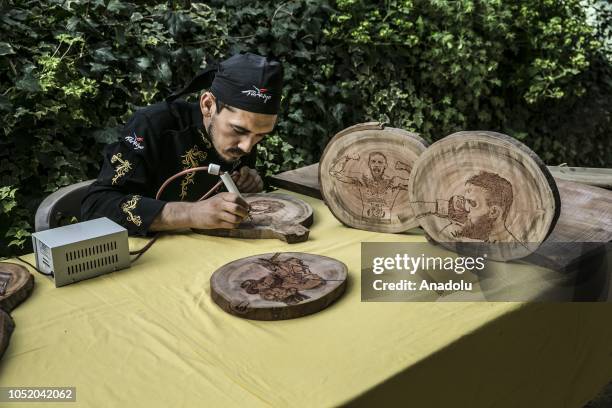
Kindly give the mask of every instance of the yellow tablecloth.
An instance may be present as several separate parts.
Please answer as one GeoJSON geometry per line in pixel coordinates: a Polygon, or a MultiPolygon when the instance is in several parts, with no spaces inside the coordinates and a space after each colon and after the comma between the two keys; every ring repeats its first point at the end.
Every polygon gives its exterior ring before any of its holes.
{"type": "MultiPolygon", "coordinates": [[[[360,241],[424,241],[421,235],[378,234],[341,227],[320,200],[297,195],[312,205],[316,214],[309,241],[291,245],[275,240],[239,240],[184,233],[163,236],[132,268],[61,288],[37,274],[33,296],[11,313],[17,326],[0,365],[0,386],[76,386],[78,402],[43,406],[98,407],[302,406],[307,407],[333,406],[345,403],[368,406],[384,404],[424,407],[579,407],[612,378],[612,304],[430,303],[361,303],[360,298],[360,241]],[[275,251],[311,252],[336,258],[348,265],[350,281],[345,295],[323,312],[293,320],[272,322],[248,321],[224,313],[210,298],[209,278],[215,269],[236,258],[275,251]]],[[[134,248],[144,245],[143,239],[131,239],[134,248]]]]}

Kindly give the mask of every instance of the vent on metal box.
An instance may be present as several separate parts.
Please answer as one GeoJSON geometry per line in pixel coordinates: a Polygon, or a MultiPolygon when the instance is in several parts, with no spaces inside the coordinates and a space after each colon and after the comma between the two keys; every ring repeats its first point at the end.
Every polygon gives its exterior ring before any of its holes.
{"type": "Polygon", "coordinates": [[[51,269],[51,265],[52,263],[50,259],[51,255],[51,252],[49,247],[43,243],[39,241],[39,249],[41,257],[41,259],[44,265],[49,269],[51,269]]]}
{"type": "Polygon", "coordinates": [[[42,255],[48,258],[50,255],[50,249],[45,243],[41,242],[39,244],[39,250],[41,251],[42,255]]]}
{"type": "Polygon", "coordinates": [[[119,264],[119,257],[115,254],[108,256],[94,259],[80,263],[68,266],[67,270],[69,275],[77,273],[84,272],[94,269],[106,266],[115,266],[119,264]]]}
{"type": "Polygon", "coordinates": [[[103,243],[88,247],[66,252],[66,262],[68,263],[67,270],[69,276],[77,273],[86,272],[90,270],[108,266],[110,267],[119,265],[119,258],[116,252],[117,250],[117,243],[113,241],[103,243]]]}

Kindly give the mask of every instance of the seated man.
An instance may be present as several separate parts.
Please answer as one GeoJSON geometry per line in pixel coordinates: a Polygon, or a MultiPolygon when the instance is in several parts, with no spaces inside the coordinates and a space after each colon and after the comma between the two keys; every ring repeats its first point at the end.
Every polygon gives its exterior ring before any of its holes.
{"type": "Polygon", "coordinates": [[[168,184],[159,199],[155,198],[159,188],[168,178],[181,171],[214,163],[221,165],[221,171],[233,172],[235,182],[240,192],[260,192],[263,188],[262,179],[255,170],[256,144],[272,131],[276,123],[282,91],[282,68],[280,63],[254,54],[239,54],[199,74],[188,86],[165,101],[137,111],[125,126],[119,141],[106,147],[104,154],[104,162],[97,180],[91,185],[82,202],[82,215],[84,220],[105,216],[126,227],[130,234],[143,235],[149,232],[185,228],[211,229],[218,228],[235,228],[248,213],[248,204],[234,193],[220,193],[202,201],[196,201],[219,181],[219,177],[202,172],[190,172],[168,184]],[[209,87],[210,91],[204,92],[196,104],[174,99],[178,96],[209,87]]]}

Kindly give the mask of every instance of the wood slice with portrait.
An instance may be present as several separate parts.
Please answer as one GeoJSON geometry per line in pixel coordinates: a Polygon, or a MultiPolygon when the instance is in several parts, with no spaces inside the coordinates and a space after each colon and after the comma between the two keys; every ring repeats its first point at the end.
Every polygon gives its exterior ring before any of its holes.
{"type": "Polygon", "coordinates": [[[480,131],[466,131],[452,134],[434,143],[419,157],[413,171],[409,186],[409,200],[422,228],[435,241],[452,250],[476,248],[480,251],[486,251],[489,258],[497,260],[510,260],[524,257],[536,250],[552,231],[559,216],[561,206],[559,192],[554,180],[541,160],[527,147],[513,138],[496,132],[480,131]]]}
{"type": "Polygon", "coordinates": [[[416,134],[401,129],[386,127],[379,123],[372,122],[355,125],[344,130],[335,135],[328,144],[319,162],[319,181],[322,197],[332,213],[340,222],[351,227],[370,231],[394,233],[406,231],[417,226],[418,222],[409,203],[407,190],[412,169],[416,160],[426,149],[426,142],[416,134]]]}
{"type": "Polygon", "coordinates": [[[24,267],[17,264],[5,262],[0,262],[0,309],[9,312],[30,296],[34,286],[34,276],[24,267]]]}
{"type": "Polygon", "coordinates": [[[5,351],[8,346],[10,338],[14,329],[14,324],[13,320],[10,315],[6,312],[0,308],[0,358],[2,357],[5,351]]]}
{"type": "Polygon", "coordinates": [[[275,238],[290,243],[296,243],[306,241],[309,235],[309,227],[313,221],[313,208],[304,201],[286,194],[268,193],[256,193],[254,194],[242,194],[250,207],[249,216],[234,229],[218,229],[204,230],[194,229],[195,232],[207,235],[238,238],[261,239],[275,238]]]}
{"type": "Polygon", "coordinates": [[[342,295],[346,288],[347,268],[345,264],[335,259],[319,255],[295,252],[282,252],[257,255],[236,260],[225,265],[215,271],[210,279],[212,299],[226,312],[244,318],[259,320],[280,320],[296,318],[317,312],[325,308],[342,295]]]}

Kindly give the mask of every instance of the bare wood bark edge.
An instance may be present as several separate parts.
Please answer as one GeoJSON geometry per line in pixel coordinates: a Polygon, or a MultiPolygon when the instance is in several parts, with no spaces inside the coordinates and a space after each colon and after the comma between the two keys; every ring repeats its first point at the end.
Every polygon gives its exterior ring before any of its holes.
{"type": "Polygon", "coordinates": [[[31,295],[34,285],[34,277],[24,266],[13,263],[5,262],[0,262],[0,271],[11,275],[10,281],[5,291],[4,295],[0,295],[0,309],[10,312],[31,295]]]}
{"type": "Polygon", "coordinates": [[[303,305],[293,305],[285,307],[281,307],[265,309],[257,308],[258,309],[250,308],[242,309],[220,294],[211,290],[211,295],[214,302],[226,312],[235,316],[252,320],[256,320],[271,321],[292,319],[309,315],[320,311],[326,308],[342,296],[346,289],[347,281],[344,281],[326,296],[314,300],[303,305]]]}
{"type": "Polygon", "coordinates": [[[15,326],[13,320],[10,315],[6,312],[0,308],[0,360],[9,345],[10,338],[14,330],[15,326]]]}

